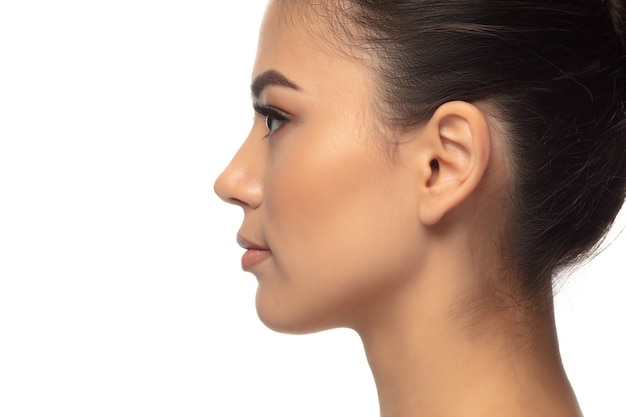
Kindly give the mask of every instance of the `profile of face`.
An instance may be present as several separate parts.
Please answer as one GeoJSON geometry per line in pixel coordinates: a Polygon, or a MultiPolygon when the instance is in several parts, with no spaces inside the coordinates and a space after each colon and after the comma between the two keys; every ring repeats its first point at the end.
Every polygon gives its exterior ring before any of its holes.
{"type": "MultiPolygon", "coordinates": [[[[527,45],[544,45],[550,36],[577,26],[559,16],[573,17],[565,4],[538,11],[534,2],[501,3],[488,15],[474,14],[467,24],[463,11],[474,6],[468,1],[458,10],[447,1],[434,13],[423,16],[424,4],[406,2],[359,2],[357,15],[345,14],[357,33],[353,38],[337,29],[337,3],[300,3],[270,0],[261,28],[251,87],[256,116],[248,137],[214,185],[216,193],[225,201],[241,207],[245,217],[236,239],[245,250],[241,266],[258,278],[256,301],[258,316],[269,328],[285,333],[305,333],[340,327],[354,328],[362,338],[379,388],[382,410],[421,410],[430,415],[455,415],[468,404],[484,409],[476,415],[490,415],[495,409],[528,410],[528,398],[544,397],[545,403],[535,405],[539,415],[557,415],[544,410],[568,409],[569,415],[577,408],[561,364],[552,313],[551,275],[595,241],[603,225],[576,232],[589,224],[579,207],[584,194],[575,192],[571,178],[589,178],[603,172],[608,157],[581,164],[570,155],[587,155],[590,149],[604,150],[594,139],[618,130],[606,128],[614,118],[579,123],[585,130],[574,140],[561,128],[579,120],[578,112],[565,112],[545,102],[558,93],[580,98],[580,87],[553,81],[562,79],[547,59],[527,45]],[[501,16],[504,22],[520,10],[547,15],[549,25],[538,31],[527,25],[491,26],[482,23],[501,16]],[[468,401],[443,412],[450,401],[440,396],[447,387],[468,401]],[[492,66],[482,64],[495,47],[501,58],[492,66]],[[418,20],[425,29],[418,35],[406,37],[418,20]],[[564,145],[581,147],[580,153],[559,152],[564,145]],[[451,48],[437,48],[441,34],[451,48]],[[396,391],[407,401],[398,409],[396,391]],[[468,380],[476,381],[471,391],[465,391],[468,380]],[[554,121],[548,135],[543,122],[554,121]],[[387,25],[381,14],[399,24],[387,25]],[[414,392],[423,394],[417,407],[414,392]],[[538,109],[524,113],[531,104],[538,109]]],[[[597,201],[611,200],[614,207],[600,214],[608,226],[621,203],[617,192],[597,200],[595,188],[588,213],[596,213],[597,201]]],[[[606,177],[623,179],[621,162],[615,162],[606,177]]],[[[615,99],[604,103],[613,110],[615,99]]],[[[624,189],[621,179],[613,189],[624,189]]],[[[408,415],[397,411],[385,415],[408,415]]],[[[579,42],[570,41],[573,51],[579,42]]]]}
{"type": "Polygon", "coordinates": [[[412,191],[417,180],[414,168],[400,156],[392,157],[390,151],[392,146],[411,146],[410,140],[400,145],[391,145],[385,132],[376,122],[378,115],[374,113],[375,81],[370,71],[360,62],[316,44],[311,34],[317,23],[313,22],[296,27],[280,14],[285,12],[274,2],[270,2],[260,33],[257,56],[253,71],[253,100],[257,115],[249,135],[231,162],[214,184],[220,198],[243,207],[244,221],[239,233],[239,243],[251,249],[242,261],[243,267],[258,278],[257,309],[260,318],[267,326],[278,331],[295,333],[316,331],[333,327],[355,327],[392,292],[400,291],[409,275],[418,273],[427,251],[423,228],[416,218],[417,194],[412,191]]]}

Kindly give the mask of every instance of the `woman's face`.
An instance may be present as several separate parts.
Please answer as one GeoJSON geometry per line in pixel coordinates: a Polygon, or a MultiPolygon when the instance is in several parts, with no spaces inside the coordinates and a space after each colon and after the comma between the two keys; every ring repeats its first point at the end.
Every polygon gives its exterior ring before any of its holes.
{"type": "Polygon", "coordinates": [[[253,76],[253,101],[258,111],[251,132],[230,164],[216,181],[215,189],[222,199],[240,205],[244,211],[244,220],[239,233],[242,246],[258,245],[268,251],[250,251],[242,261],[243,267],[258,278],[257,309],[260,318],[267,326],[278,331],[301,333],[336,327],[355,327],[376,303],[396,291],[418,268],[422,244],[414,208],[415,195],[408,186],[415,175],[407,166],[389,155],[389,144],[375,123],[375,82],[370,73],[359,61],[349,59],[328,47],[316,47],[314,42],[322,42],[311,35],[314,23],[309,27],[292,25],[276,2],[271,2],[262,26],[253,76]]]}

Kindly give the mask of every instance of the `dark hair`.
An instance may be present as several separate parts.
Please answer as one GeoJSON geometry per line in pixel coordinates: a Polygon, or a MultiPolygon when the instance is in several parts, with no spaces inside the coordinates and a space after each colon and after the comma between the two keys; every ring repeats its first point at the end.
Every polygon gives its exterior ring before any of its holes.
{"type": "Polygon", "coordinates": [[[596,247],[612,224],[624,201],[626,192],[626,69],[622,3],[593,0],[345,0],[336,2],[335,28],[343,24],[342,35],[349,35],[348,41],[369,49],[376,62],[375,69],[380,81],[385,122],[392,126],[414,126],[428,119],[440,105],[453,100],[490,103],[502,120],[506,131],[506,140],[514,173],[511,186],[511,207],[502,248],[506,264],[525,280],[521,287],[532,294],[551,292],[551,279],[555,272],[580,260],[596,247]]]}

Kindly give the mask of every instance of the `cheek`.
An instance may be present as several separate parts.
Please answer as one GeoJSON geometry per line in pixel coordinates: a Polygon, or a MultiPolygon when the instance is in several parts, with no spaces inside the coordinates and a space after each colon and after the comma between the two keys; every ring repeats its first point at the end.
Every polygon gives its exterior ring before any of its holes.
{"type": "Polygon", "coordinates": [[[385,203],[379,194],[382,172],[373,166],[372,157],[357,140],[336,137],[320,134],[313,138],[304,138],[281,156],[282,160],[276,163],[266,183],[264,201],[269,231],[276,240],[275,244],[291,255],[283,260],[288,262],[306,255],[315,259],[322,268],[332,256],[337,246],[357,245],[367,239],[371,231],[369,226],[384,208],[385,203]]]}
{"type": "MultiPolygon", "coordinates": [[[[401,271],[406,265],[411,236],[407,231],[401,213],[406,211],[395,197],[398,189],[390,186],[395,183],[393,174],[380,152],[353,141],[342,148],[337,146],[336,138],[329,143],[311,141],[311,146],[294,147],[282,163],[276,165],[266,183],[264,200],[268,240],[274,251],[274,277],[260,282],[257,303],[260,316],[268,323],[272,317],[300,324],[312,330],[346,324],[341,322],[350,311],[357,311],[362,303],[371,302],[371,295],[406,274],[401,271]]],[[[286,332],[285,326],[275,326],[286,332]]]]}

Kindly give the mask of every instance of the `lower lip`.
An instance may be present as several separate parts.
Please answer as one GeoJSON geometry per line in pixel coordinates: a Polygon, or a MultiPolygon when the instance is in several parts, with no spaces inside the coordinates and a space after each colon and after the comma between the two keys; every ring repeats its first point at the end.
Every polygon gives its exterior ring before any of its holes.
{"type": "Polygon", "coordinates": [[[273,254],[269,250],[248,249],[242,257],[241,261],[242,269],[245,271],[247,271],[268,258],[273,254]]]}

